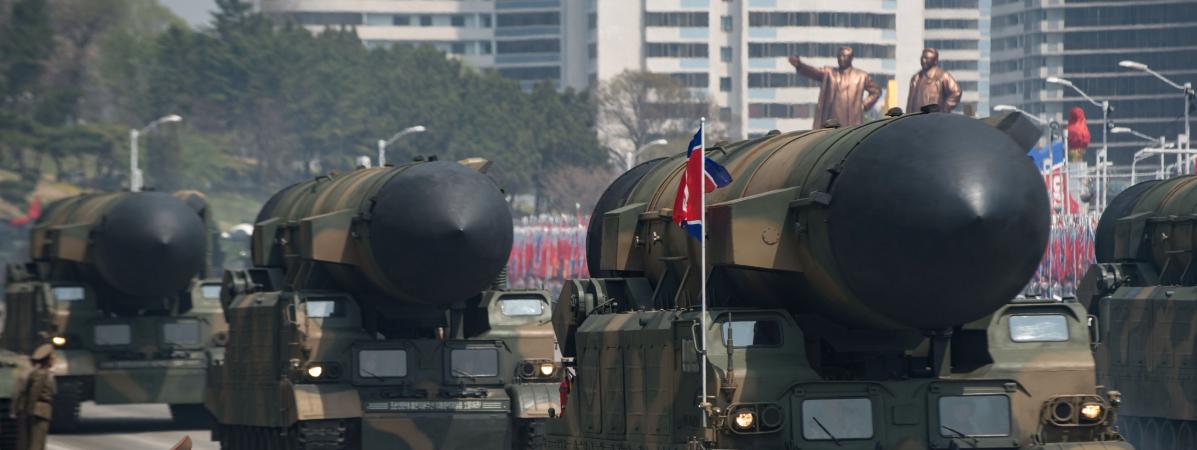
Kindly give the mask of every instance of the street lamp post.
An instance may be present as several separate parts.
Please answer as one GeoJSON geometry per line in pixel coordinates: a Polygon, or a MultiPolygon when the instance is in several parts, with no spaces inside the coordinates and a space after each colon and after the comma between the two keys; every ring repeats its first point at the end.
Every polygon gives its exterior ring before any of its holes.
{"type": "Polygon", "coordinates": [[[1107,198],[1108,166],[1108,144],[1109,114],[1111,107],[1108,100],[1097,101],[1078,88],[1069,80],[1052,76],[1045,79],[1047,83],[1057,84],[1071,88],[1092,104],[1101,108],[1102,112],[1102,147],[1097,156],[1097,173],[1098,183],[1097,202],[1098,210],[1103,210],[1106,204],[1107,198]]]}
{"type": "Polygon", "coordinates": [[[171,114],[156,119],[140,129],[134,128],[130,130],[130,177],[129,188],[131,192],[140,192],[143,187],[143,175],[139,167],[139,154],[138,141],[141,134],[151,131],[158,126],[164,123],[179,122],[183,119],[180,115],[171,114]]]}
{"type": "Polygon", "coordinates": [[[650,147],[660,145],[665,145],[669,142],[664,139],[657,139],[646,144],[631,152],[624,155],[625,163],[625,171],[632,169],[635,164],[636,157],[645,150],[650,147]]]}
{"type": "Polygon", "coordinates": [[[1145,64],[1134,61],[1124,60],[1117,63],[1122,67],[1145,72],[1154,76],[1174,88],[1182,91],[1184,95],[1184,120],[1185,136],[1182,143],[1178,143],[1179,148],[1184,149],[1190,148],[1190,126],[1189,107],[1195,93],[1191,83],[1187,82],[1182,85],[1175,82],[1165,77],[1161,74],[1151,69],[1145,64]]]}
{"type": "MultiPolygon", "coordinates": [[[[1167,153],[1157,151],[1149,148],[1145,148],[1135,154],[1132,162],[1131,173],[1131,185],[1135,184],[1137,180],[1137,174],[1136,170],[1137,164],[1140,160],[1150,157],[1154,153],[1158,153],[1160,158],[1160,177],[1166,177],[1166,162],[1165,160],[1167,153]]],[[[1120,126],[1111,128],[1110,132],[1114,134],[1130,134],[1157,145],[1159,150],[1165,150],[1173,146],[1166,142],[1166,137],[1161,135],[1158,139],[1127,127],[1120,126]]],[[[1178,153],[1177,158],[1178,172],[1183,171],[1182,155],[1178,153]]]]}
{"type": "Polygon", "coordinates": [[[425,132],[427,128],[421,125],[417,125],[402,130],[392,136],[390,139],[378,141],[378,166],[382,167],[386,164],[385,155],[386,147],[393,143],[398,139],[408,134],[425,132]]]}

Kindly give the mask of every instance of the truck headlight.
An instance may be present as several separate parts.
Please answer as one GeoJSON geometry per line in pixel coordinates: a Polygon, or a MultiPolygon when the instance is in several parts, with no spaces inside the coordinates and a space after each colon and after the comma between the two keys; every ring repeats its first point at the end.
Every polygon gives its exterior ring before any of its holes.
{"type": "Polygon", "coordinates": [[[320,378],[324,372],[323,367],[319,364],[310,364],[306,370],[306,374],[311,378],[316,379],[320,378]]]}
{"type": "Polygon", "coordinates": [[[1096,420],[1100,418],[1103,412],[1103,409],[1101,405],[1096,403],[1087,403],[1081,406],[1080,413],[1082,417],[1088,420],[1096,420]]]}
{"type": "Polygon", "coordinates": [[[62,336],[54,336],[51,340],[52,344],[56,347],[64,347],[68,342],[66,337],[62,336]]]}
{"type": "Polygon", "coordinates": [[[750,430],[755,424],[755,414],[749,410],[744,409],[736,412],[733,418],[733,426],[738,430],[750,430]]]}
{"type": "Polygon", "coordinates": [[[539,368],[541,375],[546,377],[550,376],[554,373],[556,369],[554,364],[549,362],[539,364],[539,368]]]}

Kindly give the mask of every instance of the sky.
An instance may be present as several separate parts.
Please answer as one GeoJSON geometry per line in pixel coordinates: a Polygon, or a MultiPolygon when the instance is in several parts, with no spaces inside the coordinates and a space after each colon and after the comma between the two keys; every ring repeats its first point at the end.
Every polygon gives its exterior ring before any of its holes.
{"type": "Polygon", "coordinates": [[[211,13],[215,8],[215,0],[159,0],[159,3],[167,7],[190,24],[193,27],[206,24],[211,20],[211,13]]]}

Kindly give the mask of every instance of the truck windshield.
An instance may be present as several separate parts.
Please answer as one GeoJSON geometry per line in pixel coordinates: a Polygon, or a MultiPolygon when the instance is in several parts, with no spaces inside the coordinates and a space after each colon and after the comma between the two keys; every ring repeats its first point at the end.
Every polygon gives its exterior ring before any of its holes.
{"type": "Polygon", "coordinates": [[[305,309],[306,315],[310,318],[317,318],[340,317],[345,315],[344,307],[340,301],[328,299],[314,300],[316,299],[310,299],[305,302],[305,309]]]}
{"type": "Polygon", "coordinates": [[[131,327],[126,324],[106,324],[102,325],[96,325],[94,329],[94,341],[97,346],[104,346],[127,345],[131,343],[131,327]]]}
{"type": "Polygon", "coordinates": [[[403,377],[407,376],[407,366],[406,351],[401,349],[371,349],[358,351],[358,368],[359,376],[365,378],[380,378],[403,377]]]}
{"type": "Polygon", "coordinates": [[[163,324],[163,341],[169,344],[182,345],[195,345],[200,343],[200,327],[198,322],[190,320],[163,324]]]}
{"type": "Polygon", "coordinates": [[[869,398],[833,398],[831,399],[810,399],[802,402],[802,419],[803,437],[807,440],[832,440],[837,441],[845,439],[867,439],[874,436],[872,402],[869,398]]]}
{"type": "Polygon", "coordinates": [[[55,300],[60,301],[77,301],[85,299],[85,292],[83,287],[77,286],[61,286],[52,288],[52,294],[55,300]]]}
{"type": "Polygon", "coordinates": [[[220,298],[221,290],[221,285],[217,284],[205,284],[201,286],[201,296],[206,299],[215,300],[220,298]]]}
{"type": "Polygon", "coordinates": [[[1009,326],[1011,338],[1014,342],[1061,342],[1069,340],[1068,321],[1064,315],[1058,314],[1049,314],[1047,315],[1015,315],[1009,317],[1009,326]]]}
{"type": "Polygon", "coordinates": [[[453,377],[466,378],[491,377],[498,376],[498,350],[494,348],[468,348],[466,349],[455,349],[451,351],[451,372],[453,377]]]}
{"type": "Polygon", "coordinates": [[[758,320],[754,319],[738,320],[722,321],[721,326],[723,344],[727,346],[729,334],[736,348],[779,346],[782,342],[782,333],[780,323],[775,320],[758,320]]]}
{"type": "Polygon", "coordinates": [[[968,396],[941,396],[938,403],[940,424],[939,434],[943,437],[963,437],[1009,436],[1010,432],[1010,405],[1009,398],[1003,395],[972,395],[968,396]]]}
{"type": "Polygon", "coordinates": [[[544,310],[544,305],[539,298],[509,298],[499,300],[500,310],[504,315],[512,317],[531,316],[538,316],[542,314],[544,310]]]}

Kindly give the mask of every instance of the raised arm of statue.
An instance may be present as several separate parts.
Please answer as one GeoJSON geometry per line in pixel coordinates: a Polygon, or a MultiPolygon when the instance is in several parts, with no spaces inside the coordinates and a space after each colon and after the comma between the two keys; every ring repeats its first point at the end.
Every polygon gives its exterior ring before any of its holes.
{"type": "Polygon", "coordinates": [[[962,93],[957,81],[949,74],[945,74],[941,83],[941,93],[945,106],[945,112],[951,112],[958,106],[962,93]]]}
{"type": "Polygon", "coordinates": [[[795,55],[789,57],[790,64],[795,67],[798,73],[810,78],[820,81],[822,81],[826,75],[827,71],[819,68],[804,64],[799,56],[795,55]]]}
{"type": "Polygon", "coordinates": [[[871,76],[866,76],[864,88],[868,95],[865,101],[864,107],[864,111],[870,111],[881,97],[881,88],[872,80],[871,76]]]}

